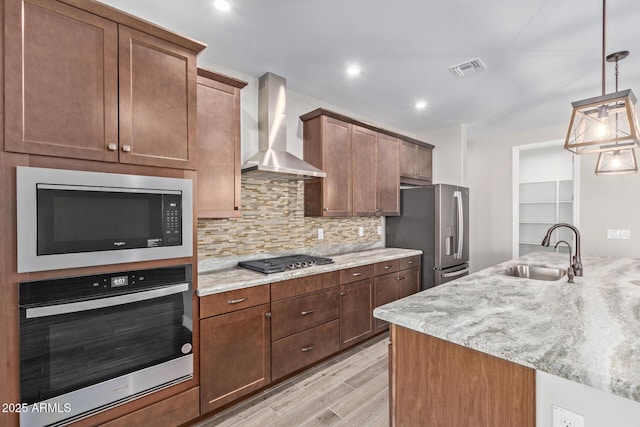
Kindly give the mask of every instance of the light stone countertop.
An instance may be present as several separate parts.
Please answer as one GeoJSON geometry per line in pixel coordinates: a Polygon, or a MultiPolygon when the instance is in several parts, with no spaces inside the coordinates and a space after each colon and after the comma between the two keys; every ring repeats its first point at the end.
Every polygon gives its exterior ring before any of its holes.
{"type": "Polygon", "coordinates": [[[519,263],[567,268],[569,263],[568,255],[537,252],[501,264],[374,309],[374,317],[538,370],[640,402],[640,259],[583,256],[584,276],[575,278],[575,284],[567,283],[566,277],[554,282],[549,282],[511,277],[501,274],[511,265],[519,263]]]}
{"type": "Polygon", "coordinates": [[[198,275],[198,286],[197,293],[200,297],[223,292],[282,281],[288,279],[297,278],[369,264],[423,254],[418,250],[393,248],[380,248],[366,251],[327,256],[334,260],[333,264],[316,266],[287,271],[280,273],[264,274],[238,267],[206,273],[198,275]]]}

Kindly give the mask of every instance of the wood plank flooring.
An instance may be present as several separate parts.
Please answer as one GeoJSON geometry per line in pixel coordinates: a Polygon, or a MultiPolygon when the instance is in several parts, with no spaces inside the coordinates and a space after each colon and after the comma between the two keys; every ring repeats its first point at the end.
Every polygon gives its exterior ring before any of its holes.
{"type": "Polygon", "coordinates": [[[257,395],[200,423],[195,427],[230,427],[275,426],[279,427],[318,426],[353,426],[384,427],[388,426],[389,391],[388,386],[388,332],[355,347],[257,395]]]}

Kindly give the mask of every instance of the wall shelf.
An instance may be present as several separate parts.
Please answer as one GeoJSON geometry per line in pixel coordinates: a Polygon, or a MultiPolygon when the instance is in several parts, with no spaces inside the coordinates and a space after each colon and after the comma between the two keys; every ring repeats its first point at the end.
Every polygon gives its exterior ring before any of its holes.
{"type": "Polygon", "coordinates": [[[573,223],[573,180],[555,180],[553,181],[523,182],[519,183],[519,254],[523,255],[529,252],[542,250],[555,252],[560,250],[564,253],[567,249],[553,248],[558,240],[567,240],[573,247],[573,236],[570,230],[562,228],[553,232],[551,242],[548,248],[542,246],[541,242],[550,226],[557,223],[573,223]]]}

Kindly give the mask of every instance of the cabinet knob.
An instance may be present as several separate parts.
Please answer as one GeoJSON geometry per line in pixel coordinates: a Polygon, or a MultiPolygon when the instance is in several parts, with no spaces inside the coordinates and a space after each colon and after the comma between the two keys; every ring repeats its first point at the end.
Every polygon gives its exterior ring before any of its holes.
{"type": "Polygon", "coordinates": [[[313,350],[315,347],[315,345],[308,345],[301,348],[302,353],[303,352],[307,352],[313,350]]]}
{"type": "Polygon", "coordinates": [[[245,301],[249,298],[247,297],[243,297],[238,299],[228,300],[228,304],[237,304],[245,301]]]}
{"type": "Polygon", "coordinates": [[[344,292],[340,292],[340,296],[345,296],[346,294],[346,292],[342,291],[344,292]]]}
{"type": "Polygon", "coordinates": [[[109,151],[116,151],[117,149],[117,144],[115,143],[109,143],[107,147],[109,151]]]}
{"type": "Polygon", "coordinates": [[[331,209],[327,208],[322,209],[326,212],[327,212],[331,209]]]}
{"type": "Polygon", "coordinates": [[[265,313],[266,318],[270,318],[269,319],[272,317],[272,313],[270,312],[266,312],[268,313],[265,313]]]}
{"type": "Polygon", "coordinates": [[[125,152],[130,152],[131,150],[131,146],[129,145],[123,145],[122,147],[122,151],[125,152]]]}

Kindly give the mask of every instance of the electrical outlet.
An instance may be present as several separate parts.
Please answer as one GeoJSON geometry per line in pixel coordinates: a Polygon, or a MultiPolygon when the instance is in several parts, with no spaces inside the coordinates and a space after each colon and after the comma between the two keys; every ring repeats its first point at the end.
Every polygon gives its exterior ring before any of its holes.
{"type": "Polygon", "coordinates": [[[553,405],[553,420],[552,427],[584,427],[584,417],[581,415],[563,408],[553,405]]]}
{"type": "Polygon", "coordinates": [[[622,239],[626,240],[630,239],[630,230],[626,229],[619,230],[609,229],[607,231],[607,238],[610,239],[622,239]]]}
{"type": "Polygon", "coordinates": [[[324,233],[323,228],[319,228],[318,230],[317,228],[317,239],[322,240],[320,239],[324,239],[324,233]]]}
{"type": "Polygon", "coordinates": [[[360,237],[364,236],[364,227],[360,226],[358,229],[358,234],[360,237]]]}
{"type": "Polygon", "coordinates": [[[378,226],[377,229],[377,233],[378,235],[382,235],[382,226],[378,226]]]}

